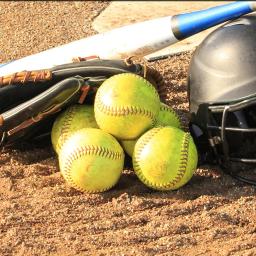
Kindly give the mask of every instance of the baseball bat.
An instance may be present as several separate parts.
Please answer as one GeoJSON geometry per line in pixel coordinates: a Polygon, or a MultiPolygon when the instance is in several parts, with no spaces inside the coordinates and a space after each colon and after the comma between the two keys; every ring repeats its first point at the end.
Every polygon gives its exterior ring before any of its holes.
{"type": "Polygon", "coordinates": [[[57,65],[70,63],[74,57],[83,57],[96,55],[103,59],[115,59],[124,58],[135,55],[144,56],[164,48],[168,46],[204,30],[229,20],[237,18],[245,14],[250,13],[256,10],[256,2],[240,1],[242,2],[234,2],[211,8],[194,12],[163,17],[133,24],[114,29],[110,31],[85,38],[32,55],[20,59],[5,63],[0,66],[0,77],[9,74],[26,70],[32,70],[47,69],[57,65]]]}

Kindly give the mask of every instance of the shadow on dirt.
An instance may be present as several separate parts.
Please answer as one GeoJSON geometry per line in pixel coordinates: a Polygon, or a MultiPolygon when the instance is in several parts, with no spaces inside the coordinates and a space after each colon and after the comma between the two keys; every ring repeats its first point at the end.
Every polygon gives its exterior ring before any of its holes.
{"type": "Polygon", "coordinates": [[[121,196],[125,193],[131,198],[135,196],[150,199],[169,199],[177,201],[183,201],[194,200],[204,196],[211,196],[220,197],[226,200],[236,200],[242,197],[247,197],[255,195],[256,189],[255,187],[246,184],[238,181],[227,175],[218,169],[210,169],[207,165],[206,169],[198,169],[190,181],[184,186],[177,190],[173,191],[154,191],[147,187],[140,181],[132,170],[125,170],[118,184],[111,190],[101,195],[108,200],[113,197],[117,197],[121,196]]]}

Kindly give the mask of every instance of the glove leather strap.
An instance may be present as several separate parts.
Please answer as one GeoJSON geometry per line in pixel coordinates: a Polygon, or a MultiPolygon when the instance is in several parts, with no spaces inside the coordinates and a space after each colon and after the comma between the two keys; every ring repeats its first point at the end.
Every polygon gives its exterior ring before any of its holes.
{"type": "Polygon", "coordinates": [[[79,77],[72,77],[64,80],[58,83],[49,89],[35,97],[29,101],[21,104],[14,108],[4,113],[0,117],[0,129],[7,137],[7,138],[29,127],[47,117],[56,113],[60,111],[65,107],[71,104],[79,102],[83,102],[89,90],[89,86],[83,84],[85,83],[83,79],[79,77]]]}

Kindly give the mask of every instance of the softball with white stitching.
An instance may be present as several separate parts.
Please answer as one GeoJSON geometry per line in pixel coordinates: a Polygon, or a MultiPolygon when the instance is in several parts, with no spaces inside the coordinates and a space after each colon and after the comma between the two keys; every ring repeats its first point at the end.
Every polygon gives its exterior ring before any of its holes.
{"type": "Polygon", "coordinates": [[[70,186],[82,192],[95,193],[106,191],[112,188],[118,181],[122,172],[124,164],[124,153],[122,148],[116,139],[111,135],[99,129],[93,128],[85,128],[73,133],[63,145],[59,153],[59,164],[60,170],[64,178],[70,186]]]}
{"type": "Polygon", "coordinates": [[[58,116],[54,122],[51,133],[51,140],[53,148],[54,149],[57,154],[64,143],[69,137],[71,134],[80,129],[85,128],[98,128],[94,115],[94,110],[92,105],[80,105],[76,104],[69,107],[59,115],[58,116]]]}
{"type": "Polygon", "coordinates": [[[135,139],[149,129],[153,127],[160,108],[160,101],[158,93],[154,86],[145,79],[137,75],[130,73],[126,73],[113,76],[104,81],[97,91],[95,98],[94,107],[96,121],[100,128],[120,139],[135,139]]]}
{"type": "Polygon", "coordinates": [[[147,186],[156,190],[175,190],[186,184],[192,177],[195,170],[196,170],[198,157],[196,148],[193,140],[190,134],[174,127],[167,126],[165,127],[157,127],[149,130],[139,138],[135,146],[133,154],[133,164],[134,170],[139,179],[147,186]]]}

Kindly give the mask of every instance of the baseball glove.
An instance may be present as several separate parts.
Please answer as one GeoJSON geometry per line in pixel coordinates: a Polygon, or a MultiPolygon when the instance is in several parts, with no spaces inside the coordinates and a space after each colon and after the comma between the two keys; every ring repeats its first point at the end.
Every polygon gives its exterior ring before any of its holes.
{"type": "Polygon", "coordinates": [[[147,65],[133,62],[131,58],[123,60],[103,60],[96,58],[92,59],[81,59],[77,62],[56,66],[49,70],[39,70],[18,72],[4,77],[0,77],[0,147],[12,145],[20,141],[49,135],[54,121],[56,117],[59,113],[70,105],[80,103],[92,104],[98,87],[108,78],[114,75],[122,73],[133,73],[142,76],[152,83],[160,93],[164,83],[163,79],[159,72],[147,65]]]}

